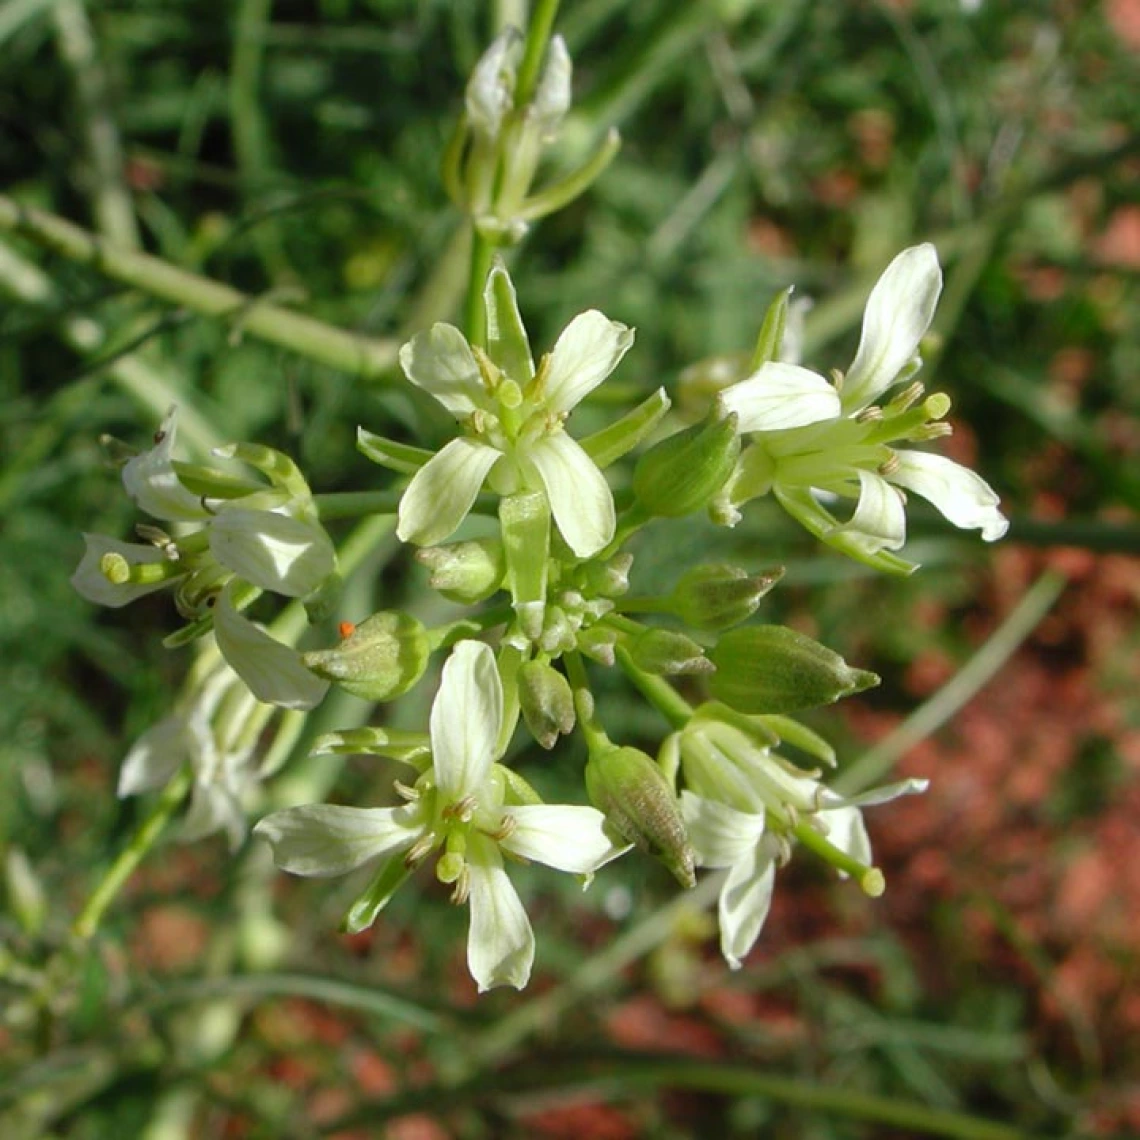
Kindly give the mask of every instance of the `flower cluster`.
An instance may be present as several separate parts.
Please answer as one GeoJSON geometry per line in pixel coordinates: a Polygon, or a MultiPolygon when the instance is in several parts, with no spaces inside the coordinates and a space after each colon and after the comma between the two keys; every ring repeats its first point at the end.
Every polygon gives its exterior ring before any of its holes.
{"type": "Polygon", "coordinates": [[[570,61],[560,38],[519,60],[519,39],[508,31],[488,49],[468,85],[465,111],[445,162],[445,181],[472,223],[472,279],[464,329],[440,322],[412,337],[398,353],[403,377],[453,415],[458,430],[436,453],[358,429],[358,449],[401,479],[394,529],[430,573],[429,586],[466,611],[435,629],[413,614],[388,609],[342,624],[336,645],[299,651],[302,608],[312,622],[331,617],[338,559],[305,477],[286,455],[248,443],[214,452],[245,467],[239,473],[177,461],[173,411],[148,449],[125,463],[122,481],[134,504],[161,523],[140,525],[141,545],[91,534],[73,581],[85,598],[114,607],[168,587],[186,624],[167,644],[205,638],[185,700],[135,744],[121,770],[121,795],[156,789],[187,768],[193,777],[187,835],[224,830],[235,845],[244,838],[251,790],[290,750],[285,733],[258,767],[253,754],[276,709],[311,710],[332,684],[368,702],[391,702],[419,683],[437,652],[444,658],[426,733],[373,725],[321,738],[316,752],[379,754],[408,768],[391,806],[308,804],[271,813],[255,826],[283,870],[316,878],[374,869],[344,919],[349,931],[368,927],[407,878],[430,862],[456,905],[470,906],[468,965],[479,989],[528,983],[536,939],[506,863],[531,860],[586,879],[632,847],[660,862],[686,888],[702,867],[724,872],[719,907],[722,954],[736,968],[754,945],[767,915],[777,870],[800,847],[877,895],[883,888],[859,809],[924,789],[919,779],[845,797],[787,752],[832,765],[832,749],[794,717],[864,690],[879,680],[802,633],[752,619],[783,570],[714,563],[678,566],[674,587],[661,597],[638,594],[630,541],[647,525],[703,512],[731,526],[749,501],[770,494],[824,543],[880,569],[905,573],[906,491],[927,497],[952,523],[996,540],[1007,525],[986,482],[947,458],[912,448],[947,434],[948,400],[914,381],[942,282],[932,245],[904,250],[872,289],[853,365],[830,380],[794,362],[799,316],[785,293],[770,307],[748,375],[721,375],[691,423],[669,421],[671,401],[661,389],[581,440],[566,431],[569,417],[619,366],[635,341],[633,330],[593,309],[577,314],[536,364],[510,273],[494,251],[517,240],[528,223],[579,192],[611,155],[613,140],[569,180],[532,193],[538,162],[569,107],[570,61]],[[655,754],[610,736],[593,693],[590,668],[618,668],[673,728],[655,754]],[[580,733],[587,758],[580,780],[591,806],[547,804],[507,761],[519,725],[541,747],[573,763],[562,737],[580,733]],[[294,601],[269,631],[240,612],[265,591],[294,601]],[[639,457],[611,488],[606,469],[636,450],[639,457]]]}

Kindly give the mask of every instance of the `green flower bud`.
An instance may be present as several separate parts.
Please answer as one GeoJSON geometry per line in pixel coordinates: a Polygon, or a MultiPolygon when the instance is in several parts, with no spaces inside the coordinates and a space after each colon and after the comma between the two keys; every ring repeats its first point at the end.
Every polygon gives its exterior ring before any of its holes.
{"type": "Polygon", "coordinates": [[[545,750],[553,748],[560,734],[568,734],[573,730],[576,720],[572,690],[565,676],[543,660],[530,660],[521,666],[518,677],[519,700],[522,714],[531,733],[545,750]]]}
{"type": "Polygon", "coordinates": [[[668,600],[669,610],[692,628],[713,632],[726,630],[748,619],[755,611],[760,601],[782,577],[784,568],[777,568],[751,577],[742,569],[728,565],[717,564],[697,566],[681,577],[668,600]]]}
{"type": "Polygon", "coordinates": [[[607,667],[612,667],[615,663],[615,652],[614,648],[617,638],[616,631],[604,626],[592,626],[579,632],[576,638],[576,648],[589,658],[607,667]]]}
{"type": "Polygon", "coordinates": [[[691,426],[658,443],[642,456],[634,469],[633,490],[638,500],[653,516],[680,517],[704,508],[724,485],[732,473],[740,450],[737,414],[724,415],[719,400],[704,422],[691,426]]]}
{"type": "Polygon", "coordinates": [[[350,630],[337,647],[302,653],[304,664],[318,676],[336,683],[355,696],[375,701],[392,699],[409,690],[424,673],[430,653],[429,637],[423,625],[413,617],[397,612],[382,612],[373,615],[350,630]]]}
{"type": "Polygon", "coordinates": [[[648,755],[635,748],[610,745],[591,754],[585,770],[586,790],[593,804],[606,816],[608,824],[619,837],[660,860],[684,887],[690,888],[695,885],[694,856],[680,812],[677,797],[658,766],[648,755]]]}
{"type": "Polygon", "coordinates": [[[779,293],[771,303],[765,315],[751,361],[752,371],[759,369],[763,364],[781,359],[781,353],[783,346],[788,317],[788,309],[792,288],[787,288],[779,293]]]}
{"type": "Polygon", "coordinates": [[[851,668],[842,657],[809,637],[782,626],[764,625],[733,630],[723,636],[708,655],[718,669],[708,683],[713,696],[738,711],[757,714],[788,713],[830,703],[878,684],[880,679],[875,673],[851,668]]]}
{"type": "Polygon", "coordinates": [[[501,588],[506,570],[506,563],[502,543],[497,538],[484,538],[444,545],[419,548],[415,558],[430,571],[429,585],[450,600],[469,605],[483,601],[501,588]]]}
{"type": "Polygon", "coordinates": [[[628,641],[627,648],[634,664],[644,672],[660,675],[673,675],[711,673],[715,670],[712,663],[705,655],[703,647],[683,633],[664,629],[650,628],[641,632],[628,641]]]}

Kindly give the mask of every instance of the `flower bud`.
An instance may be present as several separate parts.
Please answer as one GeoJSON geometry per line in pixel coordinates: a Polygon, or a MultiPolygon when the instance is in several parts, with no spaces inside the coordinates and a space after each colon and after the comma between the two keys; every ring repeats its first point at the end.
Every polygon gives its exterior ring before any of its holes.
{"type": "Polygon", "coordinates": [[[496,538],[484,538],[445,545],[420,548],[415,558],[430,571],[429,585],[450,600],[465,604],[475,604],[489,597],[501,588],[506,569],[506,563],[502,543],[496,538]]]}
{"type": "Polygon", "coordinates": [[[508,27],[491,44],[477,63],[466,88],[466,107],[468,118],[473,128],[489,139],[495,139],[499,134],[505,118],[513,106],[515,79],[514,59],[521,37],[516,28],[508,27]]]}
{"type": "Polygon", "coordinates": [[[518,680],[519,700],[522,714],[531,733],[545,750],[553,748],[560,734],[568,734],[573,730],[576,720],[572,691],[566,678],[549,664],[538,659],[524,662],[519,671],[518,680]]]}
{"type": "Polygon", "coordinates": [[[610,745],[592,753],[585,769],[586,788],[591,801],[606,817],[608,824],[619,837],[660,860],[684,887],[690,888],[695,885],[694,858],[675,794],[660,769],[648,755],[635,748],[610,745]]]}
{"type": "Polygon", "coordinates": [[[674,675],[711,673],[715,668],[698,643],[682,633],[670,630],[652,628],[644,630],[629,640],[627,647],[632,663],[644,672],[660,675],[674,675]]]}
{"type": "Polygon", "coordinates": [[[842,657],[809,637],[782,626],[766,625],[744,627],[725,634],[708,654],[717,670],[708,683],[712,695],[738,711],[757,714],[792,712],[830,703],[878,684],[880,678],[872,672],[850,668],[842,657]]]}
{"type": "Polygon", "coordinates": [[[633,490],[638,500],[653,516],[680,517],[704,508],[723,486],[733,471],[740,449],[737,414],[724,415],[719,400],[705,421],[683,430],[658,443],[642,456],[636,465],[633,477],[633,490]]]}
{"type": "Polygon", "coordinates": [[[669,610],[692,628],[712,632],[726,630],[748,619],[755,611],[760,601],[782,577],[784,568],[780,567],[751,577],[743,569],[723,564],[698,566],[687,572],[678,582],[668,600],[669,610]]]}
{"type": "Polygon", "coordinates": [[[428,634],[421,622],[408,615],[396,612],[382,612],[373,615],[355,627],[335,648],[302,653],[304,664],[318,676],[336,683],[355,696],[374,701],[393,699],[410,689],[424,673],[430,653],[428,634]]]}

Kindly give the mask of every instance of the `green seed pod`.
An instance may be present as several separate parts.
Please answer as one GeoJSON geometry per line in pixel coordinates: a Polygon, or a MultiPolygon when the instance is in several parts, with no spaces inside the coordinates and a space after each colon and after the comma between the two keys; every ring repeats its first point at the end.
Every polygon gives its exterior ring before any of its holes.
{"type": "Polygon", "coordinates": [[[707,419],[659,442],[641,457],[634,470],[633,489],[638,500],[651,515],[666,517],[680,517],[705,508],[731,475],[740,451],[737,414],[731,413],[725,415],[718,399],[707,419]]]}
{"type": "Polygon", "coordinates": [[[360,623],[334,648],[302,653],[304,664],[318,676],[336,683],[355,696],[374,701],[389,700],[409,690],[423,674],[431,653],[426,628],[415,618],[399,612],[379,612],[360,623]]]}
{"type": "Polygon", "coordinates": [[[569,683],[563,674],[544,661],[532,660],[521,665],[518,676],[519,700],[522,714],[531,733],[542,747],[548,750],[554,747],[560,735],[568,734],[573,730],[576,720],[573,696],[569,683]]]}
{"type": "Polygon", "coordinates": [[[782,626],[765,625],[745,627],[728,632],[708,654],[718,670],[710,679],[709,687],[713,696],[738,711],[755,714],[774,714],[794,712],[830,703],[878,684],[880,679],[875,673],[851,668],[842,657],[809,637],[782,626]]]}
{"type": "Polygon", "coordinates": [[[694,856],[680,812],[677,797],[657,764],[646,754],[635,748],[611,746],[592,753],[585,769],[586,790],[592,803],[606,816],[607,822],[618,836],[661,861],[684,887],[690,888],[695,885],[694,856]]]}
{"type": "Polygon", "coordinates": [[[706,657],[703,647],[683,633],[661,629],[646,629],[629,640],[627,647],[632,661],[640,669],[648,673],[660,675],[673,675],[711,673],[715,670],[712,662],[706,657]]]}
{"type": "Polygon", "coordinates": [[[506,564],[502,542],[495,538],[484,538],[457,543],[423,548],[417,550],[416,559],[429,570],[431,587],[450,600],[469,605],[483,601],[501,588],[506,570],[506,564]]]}
{"type": "Polygon", "coordinates": [[[755,611],[760,601],[782,577],[784,568],[777,568],[752,577],[742,569],[728,565],[698,565],[681,577],[668,600],[669,610],[692,628],[712,632],[726,630],[748,619],[755,611]]]}

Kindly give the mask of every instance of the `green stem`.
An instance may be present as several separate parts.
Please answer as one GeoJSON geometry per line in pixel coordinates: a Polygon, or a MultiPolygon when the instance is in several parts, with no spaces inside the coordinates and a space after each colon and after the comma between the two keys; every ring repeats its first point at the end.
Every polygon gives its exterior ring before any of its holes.
{"type": "Polygon", "coordinates": [[[322,521],[358,517],[362,515],[396,515],[403,490],[387,490],[383,491],[340,492],[316,494],[312,497],[322,521]]]}
{"type": "Polygon", "coordinates": [[[559,0],[537,0],[534,10],[528,23],[523,59],[519,68],[515,91],[515,107],[521,107],[530,102],[539,78],[540,70],[559,7],[559,0]]]}
{"type": "Polygon", "coordinates": [[[634,685],[651,704],[661,713],[674,729],[682,729],[693,715],[693,707],[666,681],[662,677],[647,673],[637,667],[626,649],[618,645],[615,651],[616,658],[623,671],[634,685]]]}
{"type": "Polygon", "coordinates": [[[486,320],[483,293],[487,278],[492,267],[496,244],[493,239],[481,231],[478,226],[472,223],[472,238],[468,284],[464,308],[464,325],[467,338],[470,343],[482,347],[486,346],[486,320]]]}
{"type": "Polygon", "coordinates": [[[856,880],[865,893],[873,897],[879,897],[885,888],[885,882],[881,872],[876,867],[870,867],[860,862],[833,844],[806,822],[801,822],[794,828],[794,835],[801,844],[825,861],[856,880]]]}
{"type": "Polygon", "coordinates": [[[192,784],[193,774],[190,766],[184,766],[167,784],[149,814],[96,886],[73,926],[74,936],[85,941],[91,938],[97,929],[105,911],[142,860],[152,848],[169,821],[183,802],[192,784]]]}
{"type": "Polygon", "coordinates": [[[954,715],[994,676],[1041,621],[1060,595],[1067,580],[1057,572],[1047,572],[1036,581],[1013,612],[966,665],[930,699],[882,740],[868,750],[837,778],[834,785],[837,791],[848,794],[859,792],[878,782],[906,751],[934,732],[954,715]]]}
{"type": "Polygon", "coordinates": [[[610,745],[608,736],[596,717],[595,705],[586,670],[580,654],[575,651],[563,655],[562,660],[574,694],[574,700],[578,723],[586,739],[588,751],[592,752],[610,745]]]}
{"type": "Polygon", "coordinates": [[[155,256],[118,247],[58,216],[19,203],[6,195],[0,195],[0,231],[20,235],[59,255],[88,266],[114,280],[172,304],[183,306],[197,313],[232,321],[240,318],[243,331],[270,343],[293,351],[309,359],[366,379],[383,379],[395,365],[398,346],[394,341],[360,336],[269,303],[173,265],[155,256]]]}

